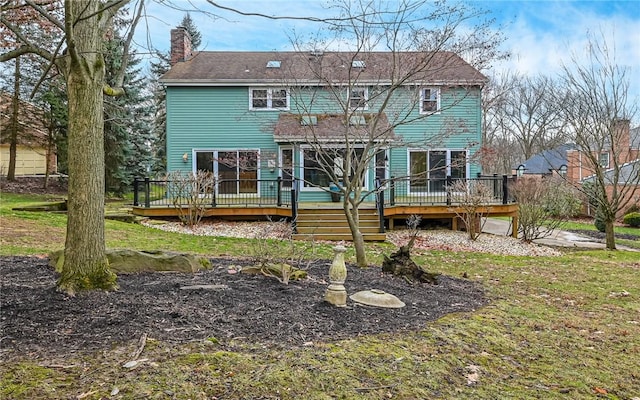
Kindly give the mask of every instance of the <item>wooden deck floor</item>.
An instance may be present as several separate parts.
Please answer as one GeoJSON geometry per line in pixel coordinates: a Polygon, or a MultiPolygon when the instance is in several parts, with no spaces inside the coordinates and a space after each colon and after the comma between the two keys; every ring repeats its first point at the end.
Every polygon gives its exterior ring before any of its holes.
{"type": "MultiPolygon", "coordinates": [[[[454,205],[403,205],[397,204],[393,206],[388,206],[383,210],[388,229],[393,230],[396,220],[402,220],[411,215],[419,215],[425,220],[441,219],[446,220],[450,218],[452,229],[457,230],[460,225],[460,219],[458,215],[465,212],[462,208],[454,205]]],[[[291,207],[256,205],[247,204],[242,206],[219,205],[207,208],[204,216],[212,218],[233,219],[260,219],[270,217],[290,218],[292,214],[291,207]]],[[[518,233],[518,204],[512,203],[510,204],[496,204],[488,205],[480,210],[483,216],[490,217],[506,216],[512,219],[512,232],[518,233]]],[[[174,207],[164,206],[153,206],[149,207],[133,207],[133,214],[148,217],[179,217],[179,212],[174,207]]],[[[300,203],[298,209],[325,209],[329,210],[342,209],[342,203],[319,202],[317,203],[300,203]]],[[[375,209],[375,203],[363,203],[360,209],[375,209]]]]}

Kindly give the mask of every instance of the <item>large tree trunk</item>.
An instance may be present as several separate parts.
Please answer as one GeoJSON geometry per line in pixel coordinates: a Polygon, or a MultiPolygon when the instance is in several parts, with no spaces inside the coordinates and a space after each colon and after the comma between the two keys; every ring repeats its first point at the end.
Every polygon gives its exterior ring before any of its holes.
{"type": "Polygon", "coordinates": [[[605,239],[606,249],[611,250],[615,250],[616,248],[615,238],[614,227],[614,221],[612,220],[608,220],[606,221],[605,222],[605,239]]]}
{"type": "Polygon", "coordinates": [[[102,31],[98,28],[100,15],[99,11],[100,3],[92,0],[75,0],[65,2],[65,18],[73,18],[73,44],[77,57],[70,56],[66,66],[67,89],[69,109],[69,133],[68,166],[69,170],[68,197],[68,219],[63,268],[58,284],[59,289],[72,294],[79,290],[94,289],[116,289],[116,275],[109,270],[105,249],[104,222],[104,170],[103,107],[104,62],[101,52],[102,31]],[[85,19],[81,16],[94,16],[85,19]]]}

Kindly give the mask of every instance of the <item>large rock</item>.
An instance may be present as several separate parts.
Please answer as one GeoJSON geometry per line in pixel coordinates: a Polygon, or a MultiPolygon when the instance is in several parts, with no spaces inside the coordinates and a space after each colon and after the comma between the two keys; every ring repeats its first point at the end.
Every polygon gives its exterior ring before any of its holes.
{"type": "MultiPolygon", "coordinates": [[[[185,272],[196,272],[203,269],[207,269],[211,268],[211,263],[209,259],[198,255],[177,253],[157,252],[149,252],[130,250],[107,250],[107,257],[109,261],[111,270],[118,274],[164,271],[185,272]]],[[[63,251],[57,251],[50,254],[50,265],[56,269],[56,271],[61,272],[64,259],[63,251]]]]}

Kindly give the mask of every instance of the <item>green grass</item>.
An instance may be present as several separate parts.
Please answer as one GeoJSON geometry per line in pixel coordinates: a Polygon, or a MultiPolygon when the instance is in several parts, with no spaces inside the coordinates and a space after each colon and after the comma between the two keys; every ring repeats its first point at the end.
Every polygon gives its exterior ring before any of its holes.
{"type": "MultiPolygon", "coordinates": [[[[416,257],[416,261],[432,270],[453,276],[466,275],[483,286],[491,303],[475,312],[452,314],[425,325],[421,331],[398,334],[370,335],[339,341],[326,340],[305,346],[267,346],[241,339],[229,340],[214,339],[182,345],[161,342],[150,338],[140,358],[148,359],[132,371],[122,367],[137,344],[132,342],[87,355],[71,355],[53,361],[24,355],[0,363],[0,398],[21,399],[98,398],[285,399],[630,399],[640,396],[640,255],[634,251],[569,251],[558,257],[519,257],[472,253],[431,252],[416,257]],[[118,388],[118,394],[110,398],[113,388],[118,388]]],[[[162,248],[208,254],[245,255],[255,242],[251,240],[196,237],[169,233],[119,222],[107,221],[108,247],[156,249],[162,248]]],[[[30,230],[19,240],[5,241],[5,218],[10,218],[14,225],[46,230],[64,226],[64,215],[30,216],[8,210],[4,198],[0,206],[2,254],[38,254],[39,249],[62,244],[57,238],[47,245],[29,242],[30,230]]],[[[372,245],[367,249],[374,260],[392,249],[386,245],[372,245]]],[[[324,257],[330,256],[330,245],[317,245],[315,251],[324,257]]],[[[23,204],[34,199],[25,197],[12,201],[23,204]]]]}
{"type": "MultiPolygon", "coordinates": [[[[579,222],[570,221],[563,223],[561,229],[572,230],[578,230],[595,231],[597,230],[593,223],[585,223],[579,222]]],[[[614,232],[616,233],[632,235],[636,236],[640,239],[640,229],[627,226],[614,226],[614,232]]]]}
{"type": "MultiPolygon", "coordinates": [[[[628,248],[640,249],[640,228],[636,228],[625,226],[615,226],[613,231],[617,234],[622,234],[635,236],[635,239],[617,238],[616,241],[616,245],[630,247],[628,248]]],[[[597,231],[593,223],[586,223],[571,221],[562,224],[561,229],[581,231],[597,231]]]]}

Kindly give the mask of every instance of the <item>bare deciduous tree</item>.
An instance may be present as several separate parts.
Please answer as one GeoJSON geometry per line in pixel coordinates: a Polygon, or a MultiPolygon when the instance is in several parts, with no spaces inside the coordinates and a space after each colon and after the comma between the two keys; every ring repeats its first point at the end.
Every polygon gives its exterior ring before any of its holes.
{"type": "Polygon", "coordinates": [[[523,178],[519,179],[509,188],[519,204],[518,217],[519,234],[523,241],[527,242],[546,237],[552,234],[554,230],[561,228],[565,222],[579,211],[580,203],[575,189],[562,178],[556,176],[541,178],[535,177],[523,178]]]}
{"type": "Polygon", "coordinates": [[[615,49],[609,46],[603,34],[599,37],[591,36],[588,44],[586,62],[574,55],[571,62],[563,66],[560,95],[571,100],[566,102],[556,101],[556,105],[574,134],[576,145],[580,153],[576,161],[585,179],[581,182],[588,182],[593,189],[585,191],[591,203],[595,204],[605,225],[606,243],[607,249],[615,249],[614,223],[618,212],[624,209],[632,200],[640,182],[640,165],[638,151],[630,148],[630,143],[637,142],[638,138],[630,138],[629,123],[637,114],[637,103],[630,98],[629,89],[631,78],[629,69],[616,59],[615,49]]]}
{"type": "Polygon", "coordinates": [[[565,127],[565,122],[556,106],[557,97],[555,91],[556,85],[552,79],[546,76],[529,77],[525,76],[514,77],[512,89],[507,92],[500,111],[501,117],[501,125],[506,132],[518,142],[524,159],[528,159],[540,151],[553,148],[566,142],[567,138],[565,127]]]}
{"type": "Polygon", "coordinates": [[[112,18],[130,0],[81,0],[49,1],[11,0],[0,5],[3,33],[11,34],[17,44],[14,48],[0,54],[0,61],[10,60],[25,54],[34,54],[43,58],[64,75],[67,89],[69,113],[69,184],[68,217],[63,269],[58,284],[60,290],[73,294],[79,290],[96,288],[113,289],[117,287],[115,274],[109,270],[105,251],[104,228],[104,194],[103,95],[118,95],[123,93],[122,84],[127,63],[128,49],[138,17],[142,9],[142,0],[131,25],[130,32],[123,44],[124,48],[121,71],[115,80],[117,85],[110,87],[105,83],[105,67],[102,49],[105,37],[112,27],[112,18]],[[54,25],[65,36],[53,52],[34,43],[21,25],[12,22],[9,16],[26,11],[54,25]]]}
{"type": "Polygon", "coordinates": [[[481,235],[483,224],[485,220],[483,217],[490,212],[491,208],[490,204],[493,199],[493,190],[484,184],[476,181],[472,182],[458,181],[447,189],[451,195],[452,202],[457,207],[451,209],[456,213],[457,217],[463,221],[469,239],[474,241],[481,235]]]}
{"type": "Polygon", "coordinates": [[[206,210],[211,204],[215,189],[216,183],[216,179],[213,173],[200,170],[195,173],[178,171],[170,172],[166,177],[166,181],[169,186],[167,190],[173,206],[177,212],[180,220],[183,224],[192,228],[199,224],[204,216],[206,210]]]}
{"type": "MultiPolygon", "coordinates": [[[[397,135],[394,131],[454,107],[470,97],[479,102],[480,88],[485,79],[480,73],[474,78],[453,79],[440,89],[447,102],[438,108],[420,110],[422,92],[419,85],[442,80],[462,64],[461,55],[479,70],[498,55],[499,36],[488,29],[488,24],[479,24],[468,30],[461,29],[462,25],[481,17],[482,13],[462,4],[431,3],[426,1],[407,1],[400,4],[344,1],[336,3],[342,17],[331,21],[337,36],[328,44],[347,43],[348,51],[332,52],[323,47],[324,43],[293,43],[305,63],[305,69],[313,71],[313,81],[295,81],[296,71],[288,71],[284,79],[288,87],[303,88],[297,93],[292,93],[291,107],[298,115],[309,116],[309,122],[292,118],[288,129],[301,131],[304,146],[305,174],[302,185],[329,190],[330,182],[341,193],[342,205],[352,236],[358,265],[367,266],[363,236],[360,230],[359,207],[380,187],[369,187],[365,181],[368,170],[384,171],[387,152],[395,148],[412,146],[426,148],[442,145],[444,139],[465,130],[464,121],[444,115],[441,131],[423,134],[419,139],[397,135]]],[[[468,143],[470,148],[478,143],[468,143]]],[[[380,174],[381,182],[386,179],[380,174]]]]}

